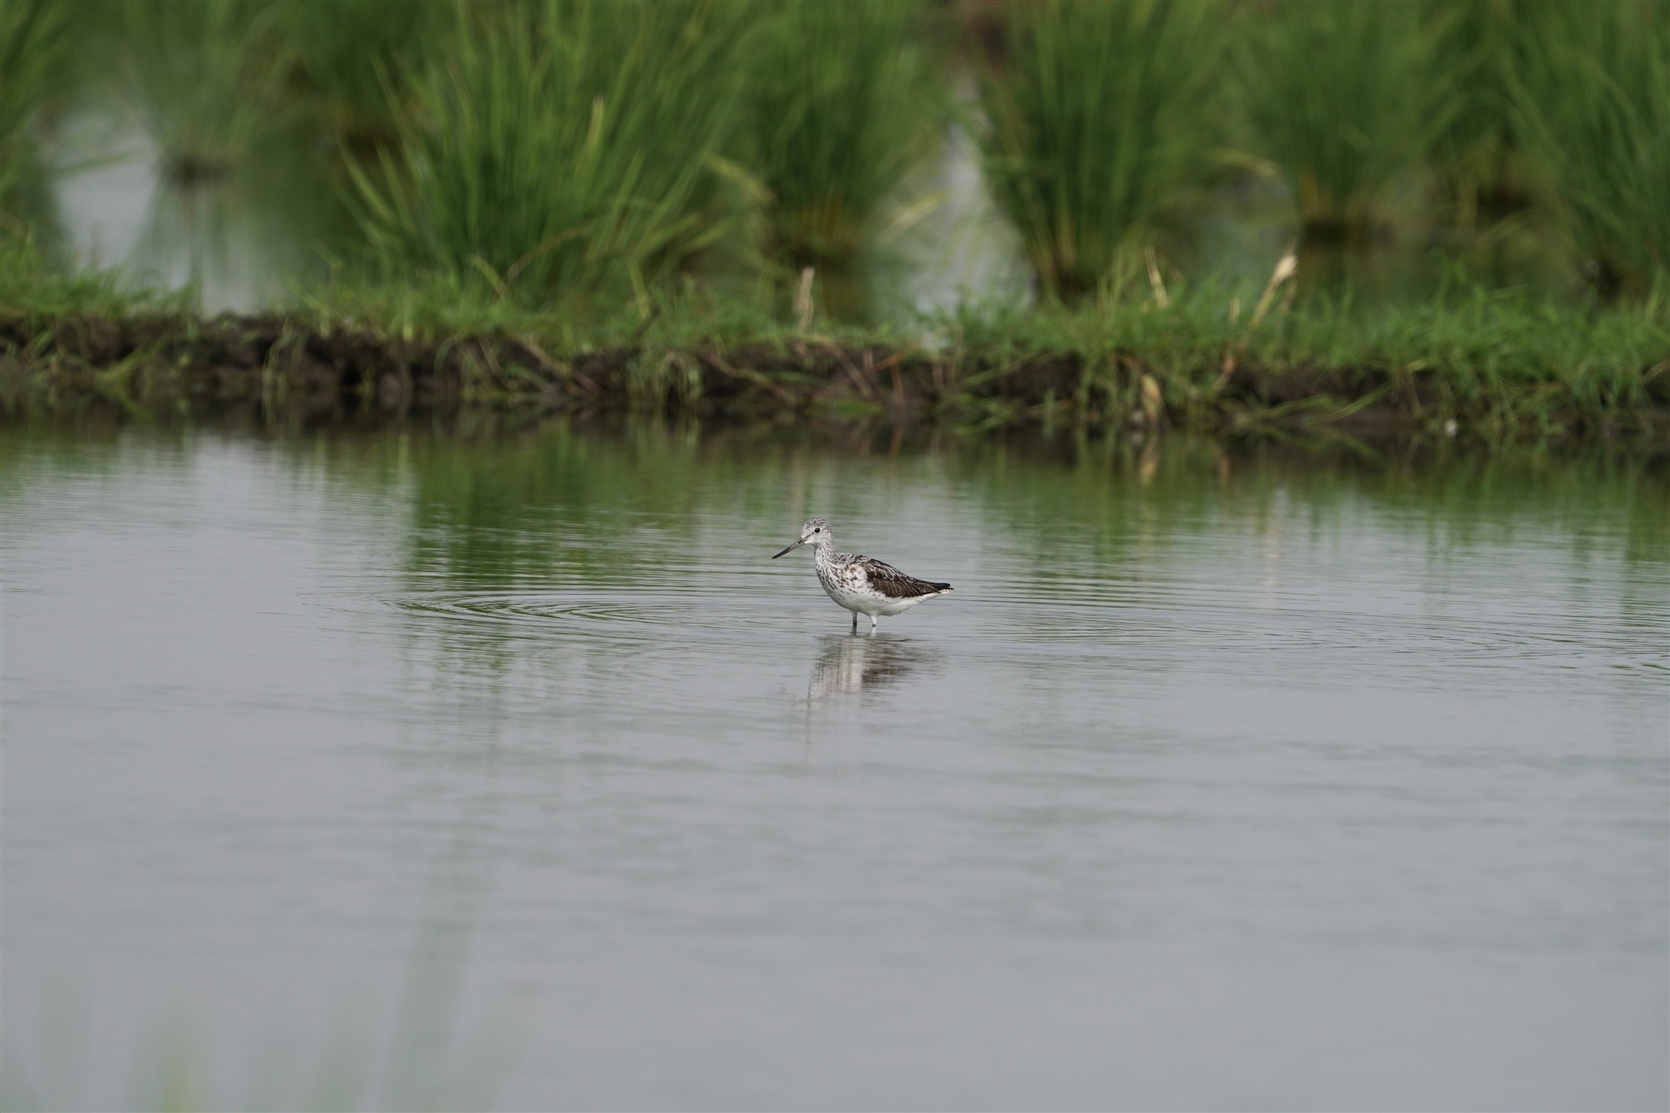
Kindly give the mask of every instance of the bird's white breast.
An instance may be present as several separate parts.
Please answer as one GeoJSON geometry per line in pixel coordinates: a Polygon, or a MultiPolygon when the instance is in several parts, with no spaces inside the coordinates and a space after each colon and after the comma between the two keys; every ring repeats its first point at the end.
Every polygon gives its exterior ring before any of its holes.
{"type": "Polygon", "coordinates": [[[904,598],[890,597],[876,590],[870,585],[868,577],[861,564],[818,560],[817,573],[821,585],[832,600],[845,609],[873,616],[889,616],[898,614],[933,596],[929,595],[904,598]]]}

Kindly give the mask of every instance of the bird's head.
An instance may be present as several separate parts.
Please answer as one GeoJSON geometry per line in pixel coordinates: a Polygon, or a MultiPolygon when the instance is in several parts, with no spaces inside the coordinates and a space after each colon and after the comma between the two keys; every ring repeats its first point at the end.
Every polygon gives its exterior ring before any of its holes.
{"type": "Polygon", "coordinates": [[[803,545],[810,543],[820,547],[833,544],[832,532],[827,520],[820,517],[814,517],[804,523],[798,540],[774,555],[773,559],[780,557],[803,545]]]}

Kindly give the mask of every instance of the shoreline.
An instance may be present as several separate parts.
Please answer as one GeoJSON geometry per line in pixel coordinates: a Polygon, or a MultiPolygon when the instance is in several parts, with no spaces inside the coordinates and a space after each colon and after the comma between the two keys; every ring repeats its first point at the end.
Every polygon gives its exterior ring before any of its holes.
{"type": "Polygon", "coordinates": [[[45,312],[0,308],[0,416],[18,418],[102,405],[138,416],[203,416],[250,405],[312,419],[481,408],[584,415],[633,412],[778,422],[877,420],[944,423],[972,429],[1072,426],[1139,431],[1172,428],[1219,435],[1463,435],[1501,443],[1537,439],[1670,441],[1670,337],[1648,365],[1607,369],[1610,395],[1585,391],[1581,377],[1542,373],[1498,374],[1489,390],[1465,390],[1468,376],[1438,357],[1444,337],[1411,359],[1342,358],[1283,339],[1287,360],[1234,335],[1126,337],[1026,337],[999,328],[930,350],[891,336],[781,332],[723,335],[687,329],[598,344],[563,344],[525,328],[418,328],[296,311],[205,317],[179,310],[45,312]]]}

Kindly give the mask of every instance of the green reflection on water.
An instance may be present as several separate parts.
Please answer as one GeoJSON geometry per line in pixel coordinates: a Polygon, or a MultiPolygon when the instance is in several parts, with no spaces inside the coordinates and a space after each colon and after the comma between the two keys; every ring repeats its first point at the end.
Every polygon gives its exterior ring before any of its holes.
{"type": "MultiPolygon", "coordinates": [[[[1660,559],[1669,536],[1670,457],[1632,446],[1591,445],[1568,451],[1533,448],[1476,451],[1439,442],[1378,447],[1357,442],[1248,445],[1180,434],[1148,440],[1067,432],[1052,437],[967,435],[927,427],[907,432],[671,423],[651,418],[583,423],[559,416],[518,428],[476,427],[466,418],[364,430],[339,425],[327,428],[137,426],[100,411],[80,420],[0,422],[0,477],[26,463],[49,470],[119,468],[124,447],[186,452],[201,437],[226,438],[269,446],[297,464],[321,467],[338,483],[383,494],[408,486],[414,534],[481,531],[518,543],[518,534],[545,526],[553,509],[573,517],[638,515],[655,528],[687,528],[720,505],[757,520],[782,513],[784,498],[806,495],[813,478],[841,468],[867,475],[934,477],[1026,528],[1064,517],[1118,525],[1141,508],[1188,518],[1226,493],[1263,496],[1280,489],[1324,505],[1348,494],[1394,507],[1426,507],[1432,521],[1461,525],[1525,514],[1572,532],[1598,522],[1627,523],[1636,559],[1660,559]]],[[[542,556],[486,547],[423,550],[461,577],[537,571],[542,556]]]]}
{"type": "Polygon", "coordinates": [[[1664,461],[1651,455],[1597,447],[1577,453],[1456,451],[1445,446],[1382,452],[1345,447],[1240,449],[1208,439],[1177,436],[1144,444],[1121,438],[962,439],[923,432],[894,445],[888,435],[857,440],[773,429],[706,429],[647,421],[605,427],[555,420],[515,435],[479,438],[435,429],[373,435],[318,433],[333,470],[375,485],[401,484],[409,494],[409,570],[462,587],[526,583],[560,577],[584,583],[631,580],[637,546],[690,544],[715,518],[773,538],[811,512],[851,523],[906,486],[967,502],[1010,539],[1036,543],[1039,561],[1048,566],[1052,537],[1066,526],[1117,556],[1152,535],[1202,532],[1230,502],[1241,519],[1273,515],[1277,501],[1302,504],[1319,526],[1352,500],[1398,514],[1409,527],[1461,547],[1525,535],[1553,545],[1590,545],[1596,536],[1622,537],[1629,560],[1664,561],[1670,553],[1670,491],[1664,461]],[[619,544],[592,545],[600,529],[619,544]]]}
{"type": "MultiPolygon", "coordinates": [[[[1380,451],[1348,446],[1242,448],[1209,439],[1177,436],[1142,443],[1121,437],[965,438],[925,430],[908,436],[812,433],[774,428],[706,428],[647,420],[604,426],[554,419],[517,432],[484,434],[456,427],[412,427],[369,433],[350,430],[248,432],[296,464],[321,471],[334,486],[387,499],[403,533],[403,569],[413,580],[454,589],[511,588],[550,583],[632,584],[646,566],[634,556],[646,548],[694,546],[704,530],[724,529],[773,541],[814,512],[836,520],[839,537],[872,536],[894,493],[923,492],[970,507],[1003,544],[1032,545],[1043,576],[1068,533],[1111,562],[1166,540],[1208,533],[1229,509],[1256,532],[1296,504],[1316,527],[1327,526],[1351,503],[1398,515],[1401,527],[1456,548],[1519,540],[1564,547],[1616,546],[1630,561],[1670,561],[1670,473],[1660,455],[1598,446],[1575,452],[1457,450],[1447,445],[1380,451]]],[[[72,426],[0,425],[0,506],[27,495],[34,477],[65,474],[114,478],[137,463],[186,477],[197,431],[137,428],[99,419],[72,426]]]]}

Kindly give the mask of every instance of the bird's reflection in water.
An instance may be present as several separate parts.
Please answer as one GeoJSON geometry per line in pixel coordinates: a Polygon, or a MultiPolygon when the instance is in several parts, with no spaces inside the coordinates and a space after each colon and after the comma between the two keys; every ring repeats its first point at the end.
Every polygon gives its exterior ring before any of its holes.
{"type": "Polygon", "coordinates": [[[837,695],[856,695],[885,688],[917,674],[937,671],[945,656],[939,649],[909,639],[883,635],[855,636],[842,634],[820,638],[820,652],[812,670],[808,691],[808,705],[815,706],[837,695]]]}

